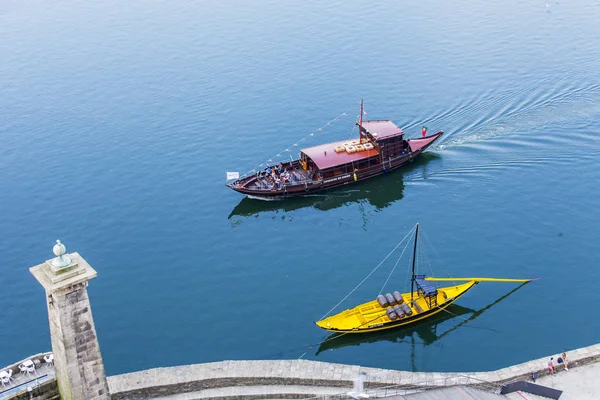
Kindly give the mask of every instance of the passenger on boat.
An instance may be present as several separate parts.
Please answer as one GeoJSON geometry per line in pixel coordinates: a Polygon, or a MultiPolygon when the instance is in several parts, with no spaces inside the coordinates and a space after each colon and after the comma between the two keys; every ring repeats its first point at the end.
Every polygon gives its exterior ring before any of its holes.
{"type": "Polygon", "coordinates": [[[272,171],[269,165],[267,165],[266,170],[267,175],[269,175],[273,172],[272,171]]]}

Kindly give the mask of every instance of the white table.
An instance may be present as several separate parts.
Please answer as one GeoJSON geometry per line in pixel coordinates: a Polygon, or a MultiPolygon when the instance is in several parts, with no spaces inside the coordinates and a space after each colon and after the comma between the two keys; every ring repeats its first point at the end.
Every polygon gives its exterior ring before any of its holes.
{"type": "Polygon", "coordinates": [[[25,366],[25,371],[21,370],[21,372],[25,372],[28,375],[32,373],[36,373],[35,366],[35,365],[31,359],[28,359],[21,364],[24,368],[25,366]]]}

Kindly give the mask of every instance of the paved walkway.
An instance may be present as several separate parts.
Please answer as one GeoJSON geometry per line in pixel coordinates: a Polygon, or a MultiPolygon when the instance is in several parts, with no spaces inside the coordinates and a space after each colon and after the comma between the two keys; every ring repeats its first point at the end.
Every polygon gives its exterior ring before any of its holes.
{"type": "MultiPolygon", "coordinates": [[[[502,384],[516,380],[530,380],[532,372],[537,372],[541,375],[539,381],[542,385],[549,356],[490,372],[443,373],[427,372],[411,372],[362,367],[353,365],[336,364],[305,360],[251,361],[228,361],[154,369],[109,377],[108,380],[111,393],[118,399],[124,399],[144,397],[164,397],[211,390],[209,397],[214,397],[221,393],[226,396],[231,387],[262,387],[264,391],[270,395],[274,394],[271,388],[284,386],[312,387],[314,395],[324,394],[315,388],[338,388],[340,393],[351,389],[353,380],[361,373],[366,374],[365,387],[370,390],[386,388],[398,390],[399,395],[415,389],[464,385],[492,388],[499,388],[502,384]]],[[[600,344],[568,352],[571,368],[600,361],[600,344]]],[[[584,383],[587,379],[582,378],[579,382],[584,383]]],[[[560,376],[549,379],[559,380],[560,376]]]]}
{"type": "MultiPolygon", "coordinates": [[[[577,400],[600,399],[600,363],[596,363],[579,367],[570,367],[568,371],[564,371],[561,367],[559,372],[553,376],[547,375],[537,380],[536,383],[563,391],[563,394],[559,400],[577,400]]],[[[529,400],[526,393],[525,397],[529,400]]]]}

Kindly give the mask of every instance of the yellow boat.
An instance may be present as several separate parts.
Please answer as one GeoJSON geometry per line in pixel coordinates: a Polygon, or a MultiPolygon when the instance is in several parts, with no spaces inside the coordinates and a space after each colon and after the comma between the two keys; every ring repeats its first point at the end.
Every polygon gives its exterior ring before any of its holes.
{"type": "Polygon", "coordinates": [[[478,283],[483,281],[498,282],[528,282],[532,279],[469,278],[436,278],[423,275],[415,275],[415,263],[419,225],[416,224],[412,265],[411,292],[401,294],[397,292],[381,294],[376,299],[322,319],[316,322],[317,326],[331,332],[356,333],[372,332],[396,328],[421,321],[443,311],[478,283]],[[438,288],[434,286],[433,281],[466,281],[466,283],[438,288]]]}

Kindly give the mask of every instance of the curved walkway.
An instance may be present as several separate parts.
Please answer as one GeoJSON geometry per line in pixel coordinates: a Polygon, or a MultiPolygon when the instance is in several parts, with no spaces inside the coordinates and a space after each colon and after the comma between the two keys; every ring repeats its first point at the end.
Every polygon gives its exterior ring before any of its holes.
{"type": "MultiPolygon", "coordinates": [[[[302,394],[306,397],[330,394],[328,389],[335,390],[339,388],[338,394],[347,393],[352,387],[354,379],[361,373],[366,374],[365,389],[380,393],[383,389],[391,394],[404,394],[411,391],[458,385],[467,385],[489,390],[496,389],[505,383],[516,380],[530,380],[532,372],[538,372],[541,377],[547,375],[546,364],[550,356],[490,372],[449,373],[411,372],[362,367],[354,365],[337,364],[305,360],[282,360],[228,361],[152,369],[109,377],[108,381],[112,399],[134,399],[163,397],[182,399],[186,398],[185,393],[198,395],[204,391],[203,397],[193,398],[225,398],[236,392],[235,397],[241,398],[238,391],[230,388],[252,387],[253,397],[262,395],[254,391],[262,387],[263,398],[276,398],[275,387],[303,387],[302,394]],[[325,389],[328,393],[324,393],[318,388],[325,389]]],[[[600,344],[568,352],[570,368],[600,361],[600,344]]],[[[291,392],[286,390],[278,392],[284,397],[291,392]]]]}

